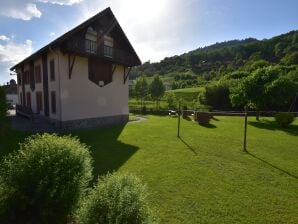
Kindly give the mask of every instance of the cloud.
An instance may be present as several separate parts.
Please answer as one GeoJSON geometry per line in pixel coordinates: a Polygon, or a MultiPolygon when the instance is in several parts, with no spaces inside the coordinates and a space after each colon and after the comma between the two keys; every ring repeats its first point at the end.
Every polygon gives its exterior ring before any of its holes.
{"type": "Polygon", "coordinates": [[[78,5],[82,15],[77,17],[81,20],[76,22],[79,23],[97,13],[103,9],[110,6],[126,34],[143,62],[149,60],[154,61],[158,61],[168,56],[185,52],[188,48],[187,38],[184,34],[185,29],[188,25],[190,18],[190,12],[192,0],[139,0],[111,0],[107,1],[95,0],[86,0],[78,5]]]}
{"type": "Polygon", "coordinates": [[[38,10],[37,3],[48,3],[62,5],[72,5],[80,2],[84,0],[8,0],[6,1],[1,1],[0,15],[1,15],[17,19],[28,20],[30,20],[35,17],[36,18],[40,18],[42,14],[42,13],[39,8],[38,10]]]}
{"type": "Polygon", "coordinates": [[[49,36],[55,36],[55,32],[50,32],[49,36]]]}
{"type": "Polygon", "coordinates": [[[38,0],[39,2],[48,3],[56,4],[61,5],[71,5],[79,3],[85,0],[38,0]]]}
{"type": "MultiPolygon", "coordinates": [[[[9,68],[15,64],[19,62],[28,56],[32,54],[33,50],[32,42],[31,40],[27,40],[23,43],[18,43],[14,42],[13,38],[7,38],[6,42],[2,44],[0,42],[0,82],[2,79],[2,81],[10,79],[9,74],[9,68]]],[[[4,36],[5,35],[1,35],[0,37],[4,36]]]]}
{"type": "Polygon", "coordinates": [[[0,40],[5,41],[9,41],[10,39],[10,38],[4,35],[0,35],[0,40]]]}

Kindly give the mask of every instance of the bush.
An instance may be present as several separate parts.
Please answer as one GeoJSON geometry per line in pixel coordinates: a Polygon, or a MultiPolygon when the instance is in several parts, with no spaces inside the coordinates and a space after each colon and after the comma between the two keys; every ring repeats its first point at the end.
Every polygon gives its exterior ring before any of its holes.
{"type": "Polygon", "coordinates": [[[275,118],[276,121],[278,125],[282,127],[286,127],[290,125],[294,120],[294,115],[291,113],[283,113],[279,112],[281,113],[276,113],[275,118]]]}
{"type": "Polygon", "coordinates": [[[82,203],[77,215],[78,223],[87,224],[136,224],[151,223],[151,217],[148,205],[146,201],[146,196],[147,196],[145,187],[138,178],[132,175],[113,173],[115,174],[109,174],[99,179],[97,185],[91,190],[89,195],[82,203]]]}
{"type": "Polygon", "coordinates": [[[45,134],[41,135],[35,135],[26,139],[24,143],[20,145],[20,150],[9,155],[5,158],[1,165],[0,172],[0,223],[66,223],[70,215],[73,211],[92,177],[91,157],[86,146],[80,143],[78,139],[67,136],[59,137],[55,135],[45,134]]]}

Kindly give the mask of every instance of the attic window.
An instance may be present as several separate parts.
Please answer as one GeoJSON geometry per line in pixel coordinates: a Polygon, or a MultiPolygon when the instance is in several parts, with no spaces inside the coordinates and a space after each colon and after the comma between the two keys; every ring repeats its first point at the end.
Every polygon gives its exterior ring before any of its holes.
{"type": "Polygon", "coordinates": [[[86,52],[96,54],[97,50],[97,33],[91,26],[89,27],[88,27],[85,37],[85,48],[86,52]]]}
{"type": "Polygon", "coordinates": [[[108,57],[112,58],[113,56],[113,44],[114,46],[113,38],[109,36],[105,35],[104,38],[104,56],[107,57],[108,57]]]}

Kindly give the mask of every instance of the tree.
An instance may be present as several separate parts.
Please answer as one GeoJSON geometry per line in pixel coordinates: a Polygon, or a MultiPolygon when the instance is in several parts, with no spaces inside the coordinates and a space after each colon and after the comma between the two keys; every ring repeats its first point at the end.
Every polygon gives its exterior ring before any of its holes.
{"type": "Polygon", "coordinates": [[[260,68],[253,72],[253,74],[243,80],[238,87],[235,88],[230,96],[231,100],[233,106],[247,106],[257,111],[256,119],[259,120],[259,111],[262,109],[266,109],[266,106],[270,105],[271,97],[267,89],[274,80],[277,79],[281,71],[280,67],[278,66],[273,67],[269,66],[270,67],[260,68]]]}
{"type": "Polygon", "coordinates": [[[145,76],[141,76],[137,78],[135,85],[134,93],[136,97],[136,98],[141,100],[141,107],[145,106],[144,105],[144,99],[148,94],[148,84],[146,80],[146,78],[145,76]]]}
{"type": "Polygon", "coordinates": [[[218,84],[214,85],[208,85],[202,95],[200,99],[201,103],[211,106],[213,109],[222,110],[227,110],[231,108],[231,104],[229,96],[230,95],[230,91],[228,86],[224,84],[220,83],[218,84]]]}
{"type": "Polygon", "coordinates": [[[159,77],[160,76],[155,76],[151,84],[150,83],[149,91],[151,96],[154,101],[156,101],[156,109],[159,109],[159,102],[161,98],[164,94],[165,90],[165,87],[163,83],[159,77]]]}
{"type": "Polygon", "coordinates": [[[168,94],[167,92],[166,99],[168,105],[168,109],[175,109],[177,106],[177,100],[175,94],[173,92],[169,92],[168,94]]]}
{"type": "Polygon", "coordinates": [[[278,106],[279,108],[283,106],[289,105],[293,100],[296,95],[296,92],[298,92],[297,84],[296,84],[289,79],[284,77],[281,77],[275,80],[266,87],[266,93],[269,97],[270,96],[268,104],[271,106],[278,106]]]}
{"type": "Polygon", "coordinates": [[[3,134],[6,123],[5,120],[6,122],[6,115],[8,107],[8,105],[6,101],[6,96],[5,91],[3,87],[0,87],[0,134],[3,134]]]}

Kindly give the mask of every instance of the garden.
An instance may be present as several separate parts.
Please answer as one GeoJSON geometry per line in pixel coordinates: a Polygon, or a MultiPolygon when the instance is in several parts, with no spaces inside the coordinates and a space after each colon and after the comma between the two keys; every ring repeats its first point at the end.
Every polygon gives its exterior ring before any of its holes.
{"type": "MultiPolygon", "coordinates": [[[[169,223],[297,223],[298,197],[298,154],[297,147],[298,125],[297,119],[289,127],[281,127],[271,118],[262,118],[257,122],[254,117],[248,117],[247,142],[247,152],[243,152],[242,148],[243,134],[243,117],[233,117],[219,116],[212,120],[209,126],[201,126],[194,122],[181,119],[180,138],[177,138],[177,118],[148,115],[145,122],[131,122],[124,126],[77,131],[63,134],[63,142],[69,138],[64,135],[71,134],[80,143],[90,154],[83,153],[75,146],[69,145],[71,149],[77,149],[81,159],[86,158],[91,161],[91,166],[88,161],[84,166],[88,171],[87,176],[81,175],[83,189],[87,190],[89,196],[82,200],[76,199],[78,209],[71,213],[78,219],[92,220],[94,210],[98,214],[106,214],[106,210],[102,210],[108,198],[104,196],[126,195],[114,189],[123,189],[124,183],[131,183],[130,187],[138,186],[136,190],[128,190],[123,192],[139,192],[129,196],[128,205],[141,205],[140,211],[148,211],[141,216],[147,218],[138,222],[118,222],[122,223],[146,223],[150,222],[169,223]],[[103,204],[95,204],[100,200],[103,204]],[[130,203],[136,199],[136,204],[130,203]]],[[[32,176],[25,172],[24,160],[25,154],[20,154],[19,160],[13,160],[9,154],[14,153],[20,148],[19,143],[24,141],[21,150],[25,147],[33,148],[25,139],[33,134],[6,129],[5,134],[0,137],[0,159],[9,158],[5,164],[10,164],[11,173],[4,172],[6,180],[1,186],[1,192],[6,186],[19,186],[11,183],[28,182],[32,176]],[[8,178],[10,174],[20,172],[24,172],[16,178],[8,178]]],[[[125,208],[120,206],[122,217],[128,217],[125,208]]],[[[113,213],[109,213],[111,218],[120,211],[115,209],[113,213]]],[[[73,169],[72,173],[80,173],[80,169],[73,169]]],[[[60,190],[51,188],[51,194],[60,190]]],[[[116,203],[108,208],[120,207],[116,203]]],[[[66,185],[73,182],[61,182],[66,185]]],[[[36,158],[28,156],[27,160],[36,158]]],[[[2,195],[1,200],[2,206],[4,200],[2,195]]],[[[71,218],[68,214],[66,221],[71,218]]],[[[52,169],[44,167],[47,171],[52,169]]],[[[63,153],[69,153],[64,149],[63,153]]],[[[58,182],[58,177],[54,176],[58,182]]]]}

